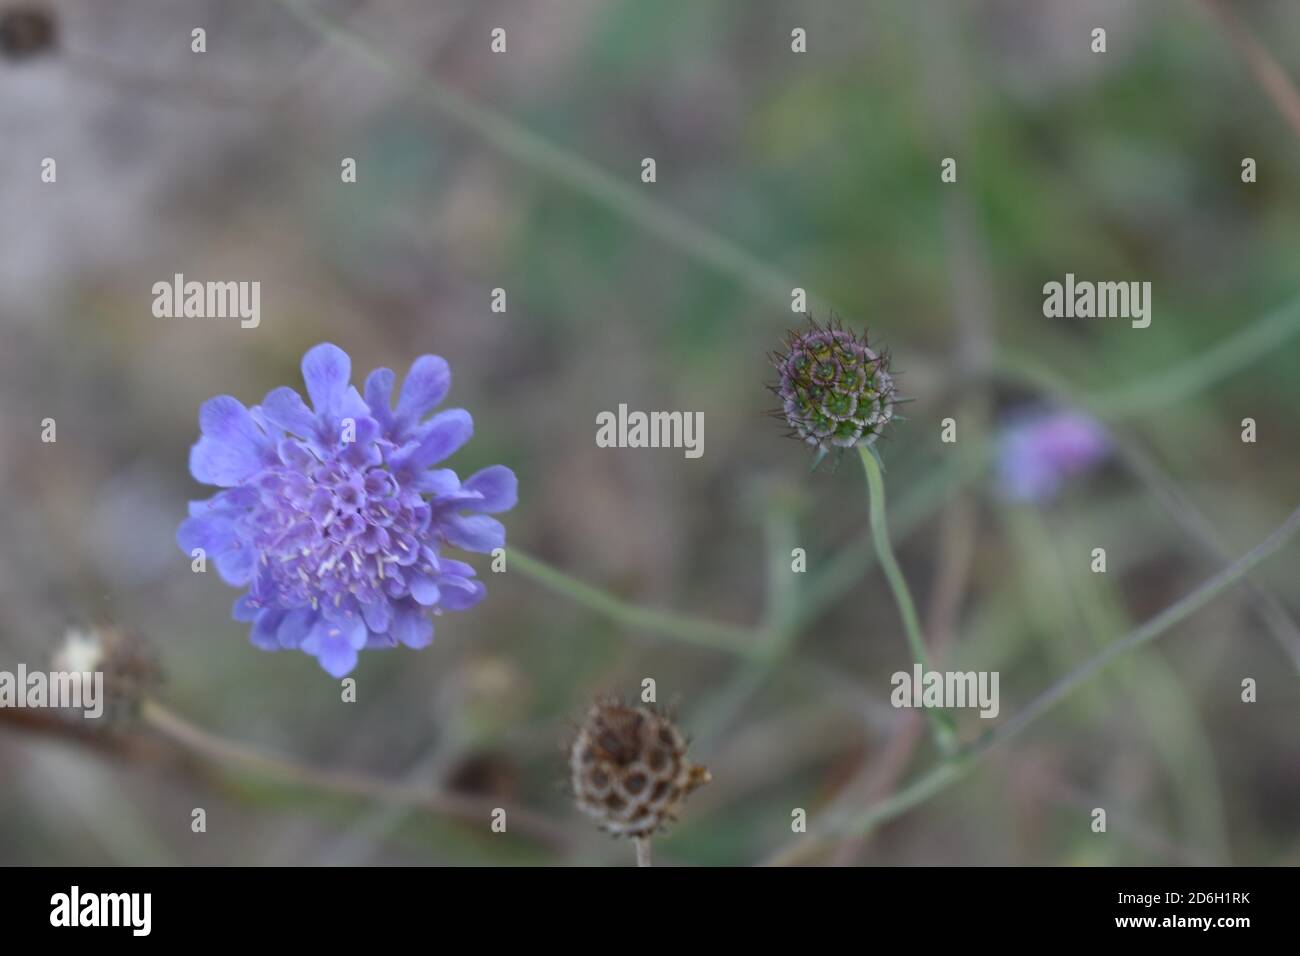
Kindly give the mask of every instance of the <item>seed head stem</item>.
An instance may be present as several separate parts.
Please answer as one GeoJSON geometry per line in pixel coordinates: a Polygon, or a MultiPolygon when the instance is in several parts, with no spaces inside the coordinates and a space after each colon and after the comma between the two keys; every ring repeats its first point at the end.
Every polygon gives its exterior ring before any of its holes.
{"type": "MultiPolygon", "coordinates": [[[[873,541],[878,558],[899,610],[914,662],[927,671],[930,667],[914,602],[904,576],[894,554],[888,533],[885,511],[885,496],[883,474],[873,448],[865,444],[857,446],[866,474],[869,497],[869,513],[873,541]]],[[[956,736],[950,719],[939,711],[926,709],[935,741],[942,755],[949,756],[956,751],[956,736]]]]}

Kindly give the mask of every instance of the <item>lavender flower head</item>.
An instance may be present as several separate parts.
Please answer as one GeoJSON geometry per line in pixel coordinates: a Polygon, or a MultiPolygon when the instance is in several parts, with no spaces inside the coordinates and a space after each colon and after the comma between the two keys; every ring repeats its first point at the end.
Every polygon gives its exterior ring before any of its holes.
{"type": "Polygon", "coordinates": [[[998,456],[999,488],[1008,499],[1029,502],[1043,502],[1057,496],[1067,479],[1088,471],[1109,454],[1110,442],[1102,425],[1090,416],[1075,411],[1051,411],[1020,416],[1004,429],[999,440],[998,456]]]}
{"type": "Polygon", "coordinates": [[[450,368],[440,356],[424,355],[414,361],[392,408],[393,372],[385,367],[369,373],[362,396],[350,383],[351,358],[331,343],[308,350],[301,363],[311,407],[290,387],[275,388],[259,405],[248,408],[229,395],[210,399],[199,409],[201,436],[190,452],[190,470],[196,480],[224,489],[208,500],[190,503],[189,516],[179,527],[176,540],[187,555],[202,547],[226,583],[249,590],[234,602],[233,618],[251,624],[251,643],[264,650],[298,649],[315,657],[327,672],[338,678],[352,671],[363,648],[426,647],[433,639],[432,613],[471,608],[486,595],[471,566],[443,554],[445,545],[482,553],[505,545],[504,527],[486,514],[508,511],[517,501],[516,475],[503,465],[485,468],[462,482],[451,468],[431,468],[452,454],[472,436],[472,419],[464,409],[445,410],[426,418],[450,389],[450,368]]]}
{"type": "Polygon", "coordinates": [[[782,408],[776,415],[784,419],[791,428],[791,435],[817,448],[822,455],[832,447],[848,448],[873,442],[892,418],[896,402],[895,385],[889,371],[889,356],[873,351],[862,338],[834,323],[822,328],[809,316],[808,330],[789,333],[786,352],[771,356],[780,378],[771,388],[781,400],[782,408]]]}

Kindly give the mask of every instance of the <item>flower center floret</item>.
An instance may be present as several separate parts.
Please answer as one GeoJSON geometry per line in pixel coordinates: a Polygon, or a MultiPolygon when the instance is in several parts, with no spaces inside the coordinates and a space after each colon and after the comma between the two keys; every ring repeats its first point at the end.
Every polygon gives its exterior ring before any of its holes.
{"type": "Polygon", "coordinates": [[[419,492],[403,486],[385,464],[353,464],[341,459],[321,461],[300,444],[288,456],[290,464],[268,469],[253,482],[259,498],[249,517],[252,542],[260,554],[250,597],[256,605],[272,607],[310,607],[330,617],[352,618],[364,606],[386,597],[392,599],[408,596],[414,575],[436,575],[439,561],[431,536],[433,509],[419,492]]]}

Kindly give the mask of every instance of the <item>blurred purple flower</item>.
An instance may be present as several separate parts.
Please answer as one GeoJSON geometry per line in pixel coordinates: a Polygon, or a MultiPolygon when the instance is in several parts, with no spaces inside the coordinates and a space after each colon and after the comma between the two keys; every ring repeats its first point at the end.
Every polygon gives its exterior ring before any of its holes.
{"type": "Polygon", "coordinates": [[[201,436],[190,452],[190,471],[198,481],[225,488],[207,501],[193,502],[176,538],[187,555],[202,547],[226,583],[250,589],[235,601],[233,618],[251,624],[251,643],[264,650],[298,649],[314,656],[328,673],[340,678],[355,667],[360,649],[396,646],[425,647],[433,640],[432,613],[470,608],[486,595],[471,566],[442,554],[444,544],[483,553],[505,545],[504,527],[486,514],[509,510],[517,501],[517,477],[506,466],[490,466],[461,482],[453,470],[430,468],[459,449],[472,435],[472,419],[467,411],[453,408],[425,418],[450,389],[450,370],[443,358],[425,354],[414,361],[392,408],[393,372],[383,367],[370,373],[363,396],[350,384],[351,358],[331,343],[308,350],[301,365],[312,408],[290,387],[275,388],[258,407],[247,408],[230,395],[210,399],[199,409],[201,436]]]}
{"type": "Polygon", "coordinates": [[[1004,428],[999,440],[998,455],[999,487],[1005,497],[1018,501],[1041,502],[1056,497],[1066,480],[1089,470],[1109,454],[1111,445],[1103,425],[1081,411],[1037,412],[1017,418],[1004,428]]]}

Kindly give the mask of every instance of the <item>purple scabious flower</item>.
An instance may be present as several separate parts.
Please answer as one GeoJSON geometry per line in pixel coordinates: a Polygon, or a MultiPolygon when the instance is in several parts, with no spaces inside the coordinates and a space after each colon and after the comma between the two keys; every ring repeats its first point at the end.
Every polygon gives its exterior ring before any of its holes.
{"type": "Polygon", "coordinates": [[[369,373],[362,396],[350,382],[351,360],[333,344],[319,344],[307,352],[301,364],[311,407],[290,387],[277,388],[250,409],[229,395],[205,401],[199,412],[201,436],[190,452],[190,469],[195,480],[224,489],[208,500],[193,502],[176,535],[179,546],[188,554],[201,547],[226,583],[249,590],[234,602],[233,619],[251,623],[251,643],[264,650],[297,649],[312,655],[329,674],[341,678],[355,667],[360,649],[403,645],[421,649],[433,640],[432,614],[469,608],[483,599],[486,590],[470,565],[443,554],[446,545],[481,554],[505,545],[504,526],[486,514],[508,511],[517,501],[517,477],[504,465],[485,468],[462,482],[451,468],[431,468],[459,449],[472,436],[472,418],[464,409],[449,409],[426,418],[450,389],[450,368],[443,358],[427,354],[414,360],[393,408],[394,372],[384,367],[369,373]]]}
{"type": "Polygon", "coordinates": [[[1003,495],[1011,500],[1040,503],[1055,497],[1068,479],[1088,471],[1109,454],[1111,443],[1102,425],[1092,417],[1077,411],[1050,411],[1020,415],[1003,429],[998,442],[999,487],[1003,495]]]}

